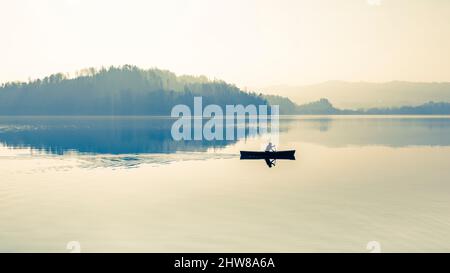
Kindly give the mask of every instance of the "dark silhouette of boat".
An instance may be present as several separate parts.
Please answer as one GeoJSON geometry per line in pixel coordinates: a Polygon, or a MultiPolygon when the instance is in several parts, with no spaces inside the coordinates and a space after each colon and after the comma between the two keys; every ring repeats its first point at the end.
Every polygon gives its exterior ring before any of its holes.
{"type": "Polygon", "coordinates": [[[289,150],[285,151],[240,151],[241,159],[256,159],[254,160],[261,159],[278,159],[291,160],[295,160],[295,150],[289,150]]]}

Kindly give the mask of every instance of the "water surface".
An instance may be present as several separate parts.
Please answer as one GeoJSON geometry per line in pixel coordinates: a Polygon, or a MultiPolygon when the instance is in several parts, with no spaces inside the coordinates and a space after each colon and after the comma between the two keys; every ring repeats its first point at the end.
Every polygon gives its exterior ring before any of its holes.
{"type": "Polygon", "coordinates": [[[314,117],[286,117],[281,120],[280,149],[297,149],[297,161],[278,161],[276,167],[269,169],[263,161],[239,161],[239,150],[259,150],[264,144],[264,136],[254,134],[235,141],[173,141],[170,135],[171,120],[166,118],[139,117],[0,117],[0,252],[41,251],[68,252],[65,245],[70,241],[79,241],[83,252],[143,251],[148,252],[280,252],[328,251],[365,252],[368,241],[378,241],[383,251],[450,251],[450,168],[450,117],[355,117],[318,116],[314,117]]]}

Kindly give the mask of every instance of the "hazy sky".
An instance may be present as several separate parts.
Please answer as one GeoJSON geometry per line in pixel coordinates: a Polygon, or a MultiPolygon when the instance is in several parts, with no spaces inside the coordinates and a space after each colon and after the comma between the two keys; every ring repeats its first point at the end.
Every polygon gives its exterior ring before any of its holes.
{"type": "Polygon", "coordinates": [[[178,74],[201,74],[225,80],[241,87],[286,84],[293,85],[331,80],[370,81],[406,80],[413,81],[450,81],[450,0],[210,0],[0,0],[0,82],[40,77],[57,72],[72,72],[86,67],[107,65],[134,64],[144,68],[156,67],[170,70],[178,74]]]}

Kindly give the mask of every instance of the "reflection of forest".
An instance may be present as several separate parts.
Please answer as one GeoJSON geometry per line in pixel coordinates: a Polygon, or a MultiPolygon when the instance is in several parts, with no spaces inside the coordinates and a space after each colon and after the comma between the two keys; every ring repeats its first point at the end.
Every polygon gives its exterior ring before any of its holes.
{"type": "Polygon", "coordinates": [[[319,144],[329,146],[364,145],[380,145],[398,147],[415,145],[446,146],[450,146],[450,118],[404,117],[319,117],[315,118],[304,118],[292,119],[287,122],[285,126],[289,133],[284,135],[282,139],[285,141],[292,140],[319,144]]]}
{"type": "MultiPolygon", "coordinates": [[[[221,148],[237,142],[224,140],[206,141],[208,140],[174,141],[171,135],[171,127],[174,120],[167,118],[141,117],[0,117],[0,143],[9,147],[28,147],[56,154],[63,154],[68,151],[72,151],[84,153],[115,154],[172,153],[179,151],[205,151],[209,148],[221,148]]],[[[364,145],[380,145],[397,147],[413,145],[450,146],[450,118],[376,118],[346,117],[342,118],[328,117],[291,117],[280,119],[281,142],[306,142],[329,146],[364,145]]],[[[246,127],[245,138],[255,137],[251,125],[246,127]]]]}
{"type": "MultiPolygon", "coordinates": [[[[85,153],[114,154],[168,153],[180,151],[205,151],[209,148],[222,148],[237,141],[219,140],[209,141],[203,140],[181,141],[174,141],[171,135],[171,127],[174,121],[173,119],[165,118],[139,117],[35,117],[28,118],[22,117],[10,117],[8,118],[0,118],[0,143],[10,147],[29,147],[57,154],[62,154],[68,151],[73,151],[85,153]]],[[[255,133],[249,128],[252,126],[245,126],[245,137],[252,137],[255,133]]]]}

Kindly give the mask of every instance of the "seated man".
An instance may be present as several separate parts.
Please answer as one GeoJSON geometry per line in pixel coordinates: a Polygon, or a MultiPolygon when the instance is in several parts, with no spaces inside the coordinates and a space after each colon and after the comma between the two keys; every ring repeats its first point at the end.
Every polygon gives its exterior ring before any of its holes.
{"type": "Polygon", "coordinates": [[[275,147],[276,146],[271,144],[273,143],[270,142],[269,143],[266,147],[265,151],[268,152],[273,152],[275,147]]]}

